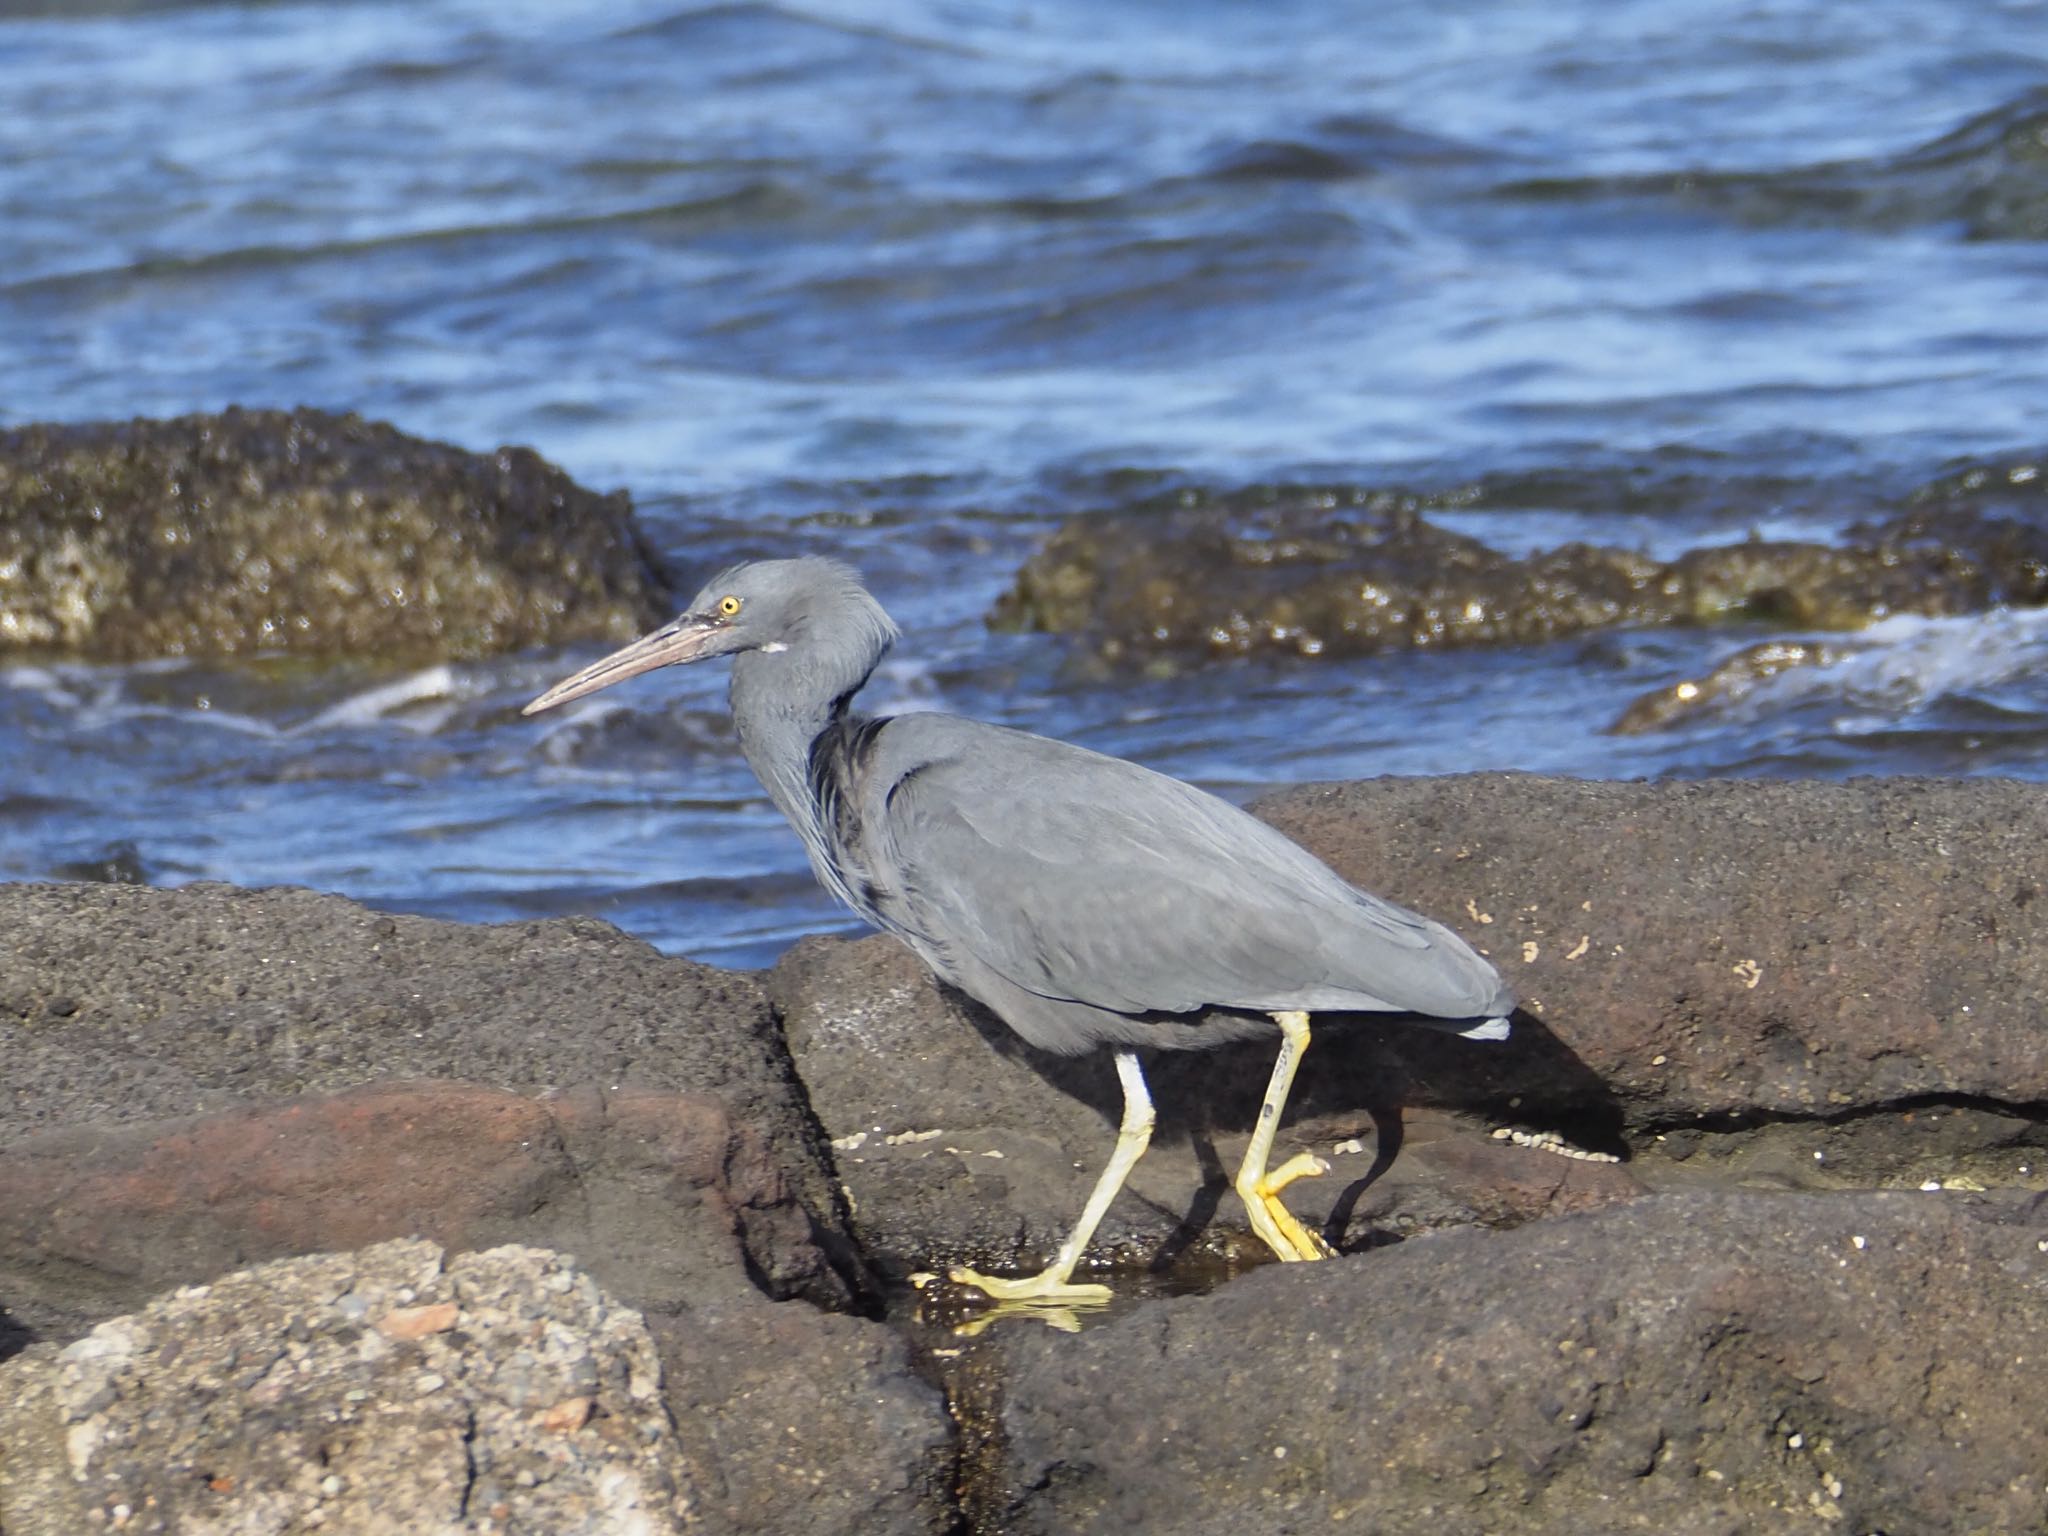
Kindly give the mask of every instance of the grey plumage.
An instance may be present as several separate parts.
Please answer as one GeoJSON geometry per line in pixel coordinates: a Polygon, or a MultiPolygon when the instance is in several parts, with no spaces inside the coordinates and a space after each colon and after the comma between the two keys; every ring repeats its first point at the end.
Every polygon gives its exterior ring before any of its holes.
{"type": "Polygon", "coordinates": [[[1100,1045],[1186,1049],[1273,1034],[1275,1016],[1333,1010],[1394,1014],[1481,1038],[1499,1038],[1515,999],[1491,966],[1442,925],[1352,887],[1295,843],[1223,800],[1151,770],[1061,742],[947,714],[864,718],[850,704],[896,636],[895,626],[847,566],[809,557],[738,565],[714,578],[679,619],[543,694],[530,713],[659,666],[733,653],[731,704],[745,758],[803,840],[818,879],[870,922],[902,939],[942,978],[984,1003],[1032,1045],[1071,1055],[1100,1045]]]}

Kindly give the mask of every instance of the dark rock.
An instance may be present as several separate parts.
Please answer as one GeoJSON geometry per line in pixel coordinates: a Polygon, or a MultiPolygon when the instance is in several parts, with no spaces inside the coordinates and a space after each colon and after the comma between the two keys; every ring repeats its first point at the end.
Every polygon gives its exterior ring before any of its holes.
{"type": "Polygon", "coordinates": [[[1729,171],[1693,167],[1639,176],[1537,179],[1514,184],[1501,191],[1544,199],[1663,196],[1752,225],[1893,230],[1928,225],[1949,225],[1973,240],[2048,240],[2048,92],[2037,88],[1976,117],[1933,140],[1900,153],[1764,171],[1729,171]]]}
{"type": "Polygon", "coordinates": [[[956,1531],[953,1489],[958,1453],[942,1396],[913,1372],[904,1338],[880,1323],[821,1313],[800,1304],[770,1305],[757,1301],[709,1320],[694,1312],[650,1321],[664,1361],[666,1399],[686,1438],[718,1472],[717,1488],[704,1507],[705,1529],[774,1536],[801,1531],[826,1536],[947,1536],[956,1531]]]}
{"type": "MultiPolygon", "coordinates": [[[[132,1303],[147,1288],[253,1258],[402,1232],[407,1218],[456,1242],[531,1237],[576,1245],[620,1292],[653,1306],[702,1277],[665,1246],[689,1213],[648,1214],[670,1200],[726,1202],[760,1283],[825,1299],[863,1285],[823,1147],[761,989],[751,978],[668,957],[596,920],[477,927],[373,912],[345,899],[293,890],[0,885],[0,1019],[9,1067],[0,1095],[0,1142],[23,1168],[98,1170],[114,1183],[100,1194],[138,1217],[133,1236],[75,1227],[79,1313],[132,1303]],[[467,1157],[472,1188],[384,1188],[348,1221],[346,1190],[323,1186],[323,1168],[350,1169],[375,1182],[380,1158],[429,1170],[467,1157]],[[293,1108],[287,1101],[405,1077],[461,1080],[411,1091],[437,1096],[452,1121],[416,1117],[398,1091],[293,1108]],[[266,1127],[307,1139],[288,1169],[257,1150],[266,1127]],[[459,1121],[506,1159],[500,1168],[478,1164],[448,1132],[459,1121]],[[812,1224],[842,1280],[814,1267],[812,1224]],[[184,1205],[193,1194],[227,1202],[210,1217],[184,1205]],[[96,1265],[89,1248],[103,1239],[125,1258],[96,1265]],[[257,1166],[208,1168],[214,1154],[257,1166]],[[154,1223],[140,1222],[151,1198],[161,1200],[154,1223]],[[545,1105],[515,1096],[556,1093],[545,1105]]],[[[62,1182],[14,1190],[16,1220],[27,1222],[62,1182]]],[[[26,1266],[69,1264],[62,1245],[45,1253],[23,1237],[26,1266]]],[[[54,1270],[27,1299],[43,1308],[62,1306],[54,1270]]],[[[716,1241],[736,1266],[732,1232],[720,1228],[716,1241]]]]}
{"type": "Polygon", "coordinates": [[[1750,645],[1720,662],[1701,677],[1684,679],[1640,696],[1630,704],[1608,729],[1617,734],[1635,734],[1669,729],[1713,711],[1726,708],[1754,690],[1762,682],[1795,668],[1832,666],[1854,653],[1852,646],[1803,640],[1771,640],[1750,645]]]}
{"type": "Polygon", "coordinates": [[[627,497],[589,493],[529,450],[508,447],[486,456],[410,437],[386,425],[302,408],[71,426],[40,425],[0,432],[0,651],[67,652],[108,660],[285,652],[313,655],[467,657],[572,639],[624,640],[669,611],[669,584],[635,526],[627,497]]]}
{"type": "Polygon", "coordinates": [[[1402,1039],[1406,1102],[1456,1105],[1521,1099],[1523,1110],[1558,1117],[1613,1105],[1635,1128],[1714,1117],[1826,1117],[1938,1095],[2022,1107],[2048,1100],[2048,1032],[2035,1001],[2048,993],[2048,851],[2036,831],[2048,813],[2048,788],[2012,782],[1891,779],[1848,783],[1746,782],[1631,784],[1477,775],[1440,780],[1388,780],[1290,791],[1260,803],[1259,813],[1358,883],[1450,922],[1493,957],[1542,1026],[1494,1051],[1448,1054],[1453,1043],[1413,1033],[1402,1039]],[[1565,1052],[1531,1054],[1549,1035],[1565,1052]]]}
{"type": "Polygon", "coordinates": [[[303,1092],[332,1091],[390,1077],[453,1077],[520,1091],[633,1085],[716,1095],[785,1157],[799,1195],[829,1210],[828,1180],[802,1156],[814,1136],[764,993],[752,978],[664,955],[598,919],[572,919],[478,926],[375,912],[343,898],[287,888],[248,890],[204,883],[175,889],[0,884],[0,932],[6,935],[4,1032],[10,1070],[0,1091],[0,1145],[41,1126],[156,1120],[303,1092]],[[45,1005],[61,998],[69,1011],[53,1023],[45,1005]]]}
{"type": "Polygon", "coordinates": [[[2035,604],[2048,597],[2048,520],[2003,506],[1995,516],[1952,504],[1937,512],[1921,507],[1851,528],[1840,545],[1755,539],[1694,549],[1666,562],[1626,550],[1577,543],[1518,559],[1427,521],[1428,507],[1457,497],[1259,487],[1256,491],[1072,517],[1026,564],[990,619],[996,626],[1081,634],[1102,658],[1221,656],[1267,651],[1306,656],[1356,654],[1390,648],[1536,643],[1615,625],[1758,622],[1803,629],[1854,629],[1892,613],[1955,614],[2002,603],[2035,604]]]}
{"type": "MultiPolygon", "coordinates": [[[[794,945],[767,977],[795,1064],[832,1146],[856,1232],[866,1250],[897,1268],[1014,1254],[1022,1247],[1049,1252],[1078,1209],[1073,1191],[1090,1176],[1081,1171],[1107,1154],[1113,1131],[1094,1107],[1054,1090],[1041,1075],[1055,1064],[978,1032],[963,1001],[942,993],[923,963],[891,937],[852,942],[813,938],[794,945]]],[[[1102,1234],[1105,1248],[1130,1240],[1133,1197],[1115,1206],[1102,1234]]],[[[1115,1090],[1109,1066],[1090,1057],[1067,1068],[1115,1090]]]]}
{"type": "Polygon", "coordinates": [[[1319,1531],[1558,1532],[1649,1530],[1699,1536],[1800,1528],[1937,1533],[2035,1530],[2048,1518],[2048,1372],[2048,1223],[1957,1196],[1747,1194],[1664,1196],[1506,1232],[1443,1233],[1329,1264],[1273,1266],[1208,1296],[1152,1304],[1073,1337],[1029,1329],[1008,1339],[1011,1372],[1001,1422],[1007,1481],[988,1526],[1013,1533],[1319,1531]]]}
{"type": "Polygon", "coordinates": [[[610,1292],[643,1311],[711,1313],[765,1292],[844,1307],[853,1301],[767,1146],[710,1095],[585,1087],[538,1099],[464,1082],[387,1083],[169,1122],[47,1130],[0,1149],[0,1293],[16,1320],[43,1336],[69,1337],[176,1284],[204,1281],[237,1264],[423,1235],[456,1252],[513,1240],[573,1252],[610,1292]]]}

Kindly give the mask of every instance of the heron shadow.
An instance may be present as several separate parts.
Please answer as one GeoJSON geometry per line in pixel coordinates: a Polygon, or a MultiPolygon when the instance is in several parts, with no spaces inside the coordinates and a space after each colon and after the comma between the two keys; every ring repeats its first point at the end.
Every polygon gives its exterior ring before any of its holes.
{"type": "MultiPolygon", "coordinates": [[[[1313,1044],[1303,1059],[1283,1128],[1312,1120],[1343,1135],[1373,1135],[1374,1161],[1339,1192],[1325,1224],[1326,1238],[1345,1233],[1364,1195],[1394,1167],[1402,1152],[1408,1111],[1427,1109],[1465,1115],[1489,1124],[1528,1124],[1557,1131],[1577,1145],[1627,1158],[1621,1104],[1605,1083],[1545,1021],[1518,1009],[1505,1042],[1475,1041],[1377,1015],[1329,1013],[1315,1015],[1313,1044]]],[[[1201,1185],[1148,1267],[1157,1272],[1181,1259],[1207,1233],[1232,1185],[1232,1173],[1216,1149],[1218,1138],[1246,1136],[1257,1121],[1278,1043],[1277,1027],[1272,1041],[1255,1040],[1204,1051],[1145,1052],[1145,1068],[1157,1114],[1154,1143],[1188,1142],[1202,1174],[1201,1185]]],[[[1107,1052],[1060,1058],[1028,1047],[988,1009],[959,992],[950,994],[994,1051],[1027,1065],[1054,1089],[1095,1111],[1111,1129],[1121,1117],[1122,1099],[1107,1052]]],[[[1378,1246],[1371,1236],[1351,1248],[1378,1246]]]]}

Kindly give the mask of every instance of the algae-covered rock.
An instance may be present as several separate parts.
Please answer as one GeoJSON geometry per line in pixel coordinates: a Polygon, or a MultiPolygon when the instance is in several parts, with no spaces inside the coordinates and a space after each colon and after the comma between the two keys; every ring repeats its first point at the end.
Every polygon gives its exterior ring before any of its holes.
{"type": "Polygon", "coordinates": [[[0,433],[0,652],[72,653],[103,660],[289,653],[466,657],[573,639],[626,639],[656,621],[670,605],[667,584],[622,492],[600,497],[525,448],[478,454],[408,436],[387,425],[303,408],[64,426],[40,425],[0,433]]]}
{"type": "Polygon", "coordinates": [[[2033,604],[2048,596],[2048,522],[2017,507],[1986,511],[1958,497],[1926,497],[1896,516],[1856,525],[1839,544],[1757,539],[1696,548],[1667,561],[1626,549],[1576,542],[1520,559],[1429,521],[1425,502],[1409,495],[1262,490],[1071,519],[1028,561],[991,618],[996,626],[1084,634],[1103,659],[1251,654],[1352,655],[1392,648],[1538,643],[1609,626],[1757,622],[1807,629],[1852,630],[1893,614],[1951,615],[2002,603],[2033,604]]]}
{"type": "Polygon", "coordinates": [[[1767,680],[1797,668],[1833,666],[1851,652],[1843,647],[1809,640],[1771,640],[1754,644],[1721,661],[1700,677],[1687,678],[1641,695],[1631,703],[1608,729],[1615,734],[1636,734],[1671,729],[1703,712],[1739,700],[1767,680]]]}

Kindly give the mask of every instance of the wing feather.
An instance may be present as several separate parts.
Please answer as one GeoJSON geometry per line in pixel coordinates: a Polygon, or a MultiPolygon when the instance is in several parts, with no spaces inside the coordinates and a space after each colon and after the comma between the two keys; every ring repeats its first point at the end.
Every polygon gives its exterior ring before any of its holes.
{"type": "Polygon", "coordinates": [[[1484,1013],[1500,988],[1492,969],[1440,925],[1351,887],[1299,846],[1221,799],[1139,766],[1050,740],[952,717],[908,716],[892,721],[884,739],[916,721],[930,722],[887,745],[893,770],[873,800],[912,931],[923,931],[938,952],[961,947],[1010,981],[1035,993],[1128,1013],[1222,1007],[1386,1010],[1463,1017],[1484,1013]]]}

